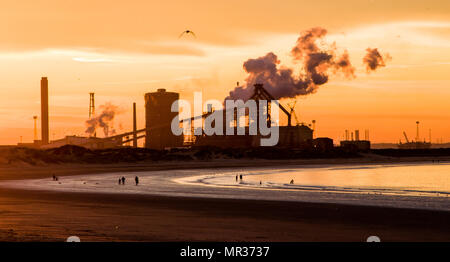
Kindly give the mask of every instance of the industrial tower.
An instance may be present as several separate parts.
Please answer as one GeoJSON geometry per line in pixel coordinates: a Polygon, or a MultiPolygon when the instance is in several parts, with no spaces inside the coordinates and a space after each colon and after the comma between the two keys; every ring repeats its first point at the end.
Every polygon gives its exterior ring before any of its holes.
{"type": "Polygon", "coordinates": [[[90,98],[89,113],[89,118],[90,118],[95,115],[95,105],[94,94],[96,93],[88,93],[90,94],[90,98]]]}
{"type": "Polygon", "coordinates": [[[38,140],[37,125],[37,118],[38,118],[37,116],[33,116],[34,124],[34,141],[37,141],[38,140]]]}
{"type": "Polygon", "coordinates": [[[45,145],[49,143],[49,118],[48,97],[48,81],[47,77],[42,77],[41,80],[41,119],[42,145],[45,145]]]}
{"type": "MultiPolygon", "coordinates": [[[[91,92],[93,93],[89,93],[90,95],[89,113],[89,119],[95,115],[95,101],[94,97],[95,93],[91,92]]],[[[96,137],[96,132],[95,130],[93,136],[96,137]]]]}
{"type": "Polygon", "coordinates": [[[133,147],[136,148],[137,148],[137,128],[136,111],[136,104],[134,101],[133,106],[133,147]]]}

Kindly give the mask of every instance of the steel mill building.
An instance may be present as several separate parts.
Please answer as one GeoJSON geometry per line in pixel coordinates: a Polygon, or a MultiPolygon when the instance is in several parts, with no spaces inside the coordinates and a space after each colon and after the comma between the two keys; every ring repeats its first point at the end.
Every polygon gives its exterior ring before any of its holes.
{"type": "MultiPolygon", "coordinates": [[[[41,140],[37,139],[37,116],[34,117],[34,132],[35,138],[33,143],[19,143],[18,146],[48,149],[68,145],[77,145],[92,149],[116,148],[125,146],[138,147],[138,140],[145,140],[143,144],[146,148],[158,150],[180,147],[212,146],[223,148],[243,148],[260,146],[261,138],[267,138],[258,133],[254,135],[249,135],[248,118],[248,112],[245,116],[247,120],[244,135],[216,135],[208,136],[204,134],[196,135],[192,127],[190,135],[173,135],[171,128],[172,120],[179,115],[176,109],[172,113],[172,104],[180,98],[179,93],[169,92],[164,89],[159,89],[155,92],[151,92],[144,95],[145,101],[145,128],[137,130],[136,103],[133,103],[133,130],[125,133],[102,137],[97,137],[95,130],[89,136],[79,136],[71,135],[58,139],[50,141],[49,136],[51,125],[49,118],[49,106],[48,102],[49,86],[47,77],[42,77],[41,82],[41,140]]],[[[334,144],[331,139],[313,140],[313,126],[298,123],[292,126],[292,117],[296,115],[291,107],[289,111],[280,104],[270,102],[276,99],[265,89],[262,84],[255,84],[254,93],[250,98],[256,101],[263,100],[268,101],[268,105],[264,110],[267,120],[267,127],[271,124],[270,106],[279,106],[280,111],[287,116],[287,126],[279,126],[279,139],[276,147],[303,148],[313,147],[328,148],[334,144]]],[[[207,112],[189,119],[179,119],[186,121],[191,121],[191,126],[196,119],[204,123],[205,119],[214,112],[212,106],[207,112]]],[[[89,119],[95,115],[94,93],[90,93],[89,119]]],[[[237,109],[233,107],[234,112],[236,117],[237,109]]],[[[222,109],[224,116],[226,109],[222,109]]],[[[237,128],[235,119],[234,128],[237,128]]],[[[226,124],[224,119],[224,129],[226,124]]]]}

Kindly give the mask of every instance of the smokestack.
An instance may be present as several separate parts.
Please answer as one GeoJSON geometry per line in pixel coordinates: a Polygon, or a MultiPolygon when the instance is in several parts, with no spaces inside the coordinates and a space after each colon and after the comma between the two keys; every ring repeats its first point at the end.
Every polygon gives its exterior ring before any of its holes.
{"type": "Polygon", "coordinates": [[[137,148],[137,128],[136,111],[136,104],[134,101],[133,106],[133,147],[136,148],[137,148]]]}
{"type": "Polygon", "coordinates": [[[312,125],[313,135],[313,139],[315,137],[316,129],[315,128],[316,120],[312,120],[312,125]]]}
{"type": "Polygon", "coordinates": [[[369,139],[369,137],[368,130],[365,130],[365,138],[364,136],[365,139],[363,140],[368,141],[369,139]]]}
{"type": "Polygon", "coordinates": [[[429,139],[430,145],[432,142],[432,140],[431,129],[429,129],[429,139]]]}
{"type": "Polygon", "coordinates": [[[37,125],[37,118],[38,118],[37,116],[33,116],[34,124],[34,141],[38,140],[37,125]]]}
{"type": "Polygon", "coordinates": [[[42,134],[41,135],[42,145],[45,145],[49,143],[49,121],[48,100],[48,81],[47,77],[42,77],[41,82],[41,130],[42,134]]]}
{"type": "Polygon", "coordinates": [[[419,136],[419,126],[420,122],[418,121],[416,121],[417,129],[416,138],[416,142],[419,142],[420,137],[419,136]]]}
{"type": "MultiPolygon", "coordinates": [[[[89,119],[90,119],[95,116],[95,93],[91,92],[93,93],[88,93],[90,94],[90,98],[89,113],[89,119]]],[[[93,136],[96,137],[96,132],[94,129],[94,132],[93,136]]]]}
{"type": "Polygon", "coordinates": [[[89,113],[89,119],[95,115],[95,93],[91,92],[92,93],[88,93],[90,94],[90,98],[89,113]]]}

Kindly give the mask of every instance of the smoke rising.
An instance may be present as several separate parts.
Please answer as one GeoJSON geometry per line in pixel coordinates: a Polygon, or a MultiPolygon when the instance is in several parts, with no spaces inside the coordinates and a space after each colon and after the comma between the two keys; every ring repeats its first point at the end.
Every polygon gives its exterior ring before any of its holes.
{"type": "Polygon", "coordinates": [[[281,66],[276,54],[270,52],[265,55],[255,59],[249,59],[243,63],[243,68],[248,74],[245,85],[239,86],[232,90],[226,99],[236,100],[239,99],[248,100],[253,93],[254,84],[259,83],[263,84],[266,90],[273,95],[275,99],[288,98],[314,93],[320,86],[326,84],[329,80],[330,76],[340,74],[349,79],[355,78],[355,69],[351,63],[347,49],[338,54],[335,43],[329,45],[325,44],[324,38],[327,34],[327,30],[319,27],[315,27],[301,33],[290,53],[294,63],[299,65],[297,75],[293,68],[281,66]]]}
{"type": "Polygon", "coordinates": [[[389,54],[385,54],[384,57],[380,54],[377,48],[368,48],[366,49],[367,53],[363,59],[363,63],[366,65],[366,69],[368,73],[375,70],[380,67],[384,67],[386,62],[390,60],[391,60],[391,56],[389,54]]]}
{"type": "Polygon", "coordinates": [[[102,112],[101,114],[97,115],[86,121],[86,124],[87,128],[85,132],[91,135],[95,134],[97,128],[102,128],[104,133],[105,137],[115,134],[115,131],[113,127],[112,123],[116,114],[118,114],[118,107],[110,103],[106,103],[106,104],[100,106],[99,108],[102,112]]]}

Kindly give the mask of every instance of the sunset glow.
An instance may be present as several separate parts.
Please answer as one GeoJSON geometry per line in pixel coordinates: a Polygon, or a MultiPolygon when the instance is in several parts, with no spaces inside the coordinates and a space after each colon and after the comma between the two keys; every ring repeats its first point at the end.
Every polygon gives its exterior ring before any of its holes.
{"type": "MultiPolygon", "coordinates": [[[[16,144],[22,135],[24,143],[33,139],[33,116],[40,113],[40,99],[39,82],[42,75],[49,78],[50,112],[50,140],[72,134],[84,135],[89,106],[89,92],[95,92],[97,106],[110,102],[121,107],[121,112],[114,121],[115,128],[122,132],[131,131],[132,102],[136,102],[138,110],[138,128],[144,128],[144,93],[161,88],[180,93],[182,99],[192,100],[194,91],[202,91],[204,100],[225,98],[238,82],[244,83],[247,75],[242,66],[246,60],[263,56],[269,52],[275,52],[283,65],[292,66],[290,52],[301,31],[318,26],[328,29],[327,44],[335,42],[339,50],[347,50],[352,63],[356,68],[355,79],[349,80],[341,76],[335,77],[313,94],[298,97],[296,112],[301,122],[317,121],[317,136],[326,136],[338,141],[342,138],[345,129],[369,129],[372,142],[398,142],[404,132],[415,134],[415,121],[420,120],[422,139],[427,139],[431,128],[433,143],[437,139],[450,140],[450,104],[448,100],[450,93],[450,1],[428,1],[425,11],[423,1],[351,1],[316,1],[303,6],[299,0],[273,1],[228,1],[220,3],[215,1],[128,1],[126,10],[116,1],[78,1],[74,2],[42,0],[21,2],[4,0],[0,13],[0,144],[16,144]],[[368,75],[362,61],[367,47],[377,48],[383,53],[389,53],[393,59],[384,67],[368,75]],[[189,36],[179,38],[180,33],[187,29],[194,31],[197,38],[189,36]]],[[[287,104],[290,98],[281,102],[287,104]]]]}

